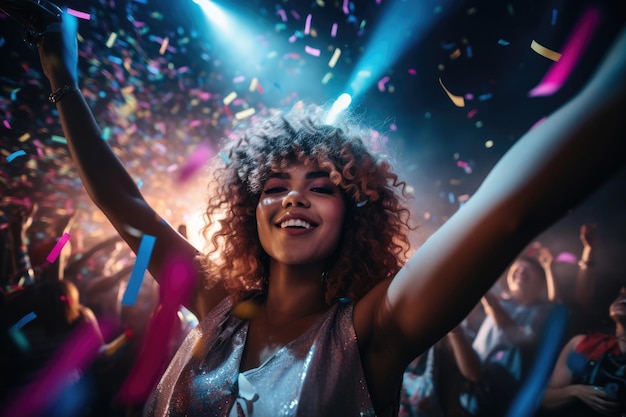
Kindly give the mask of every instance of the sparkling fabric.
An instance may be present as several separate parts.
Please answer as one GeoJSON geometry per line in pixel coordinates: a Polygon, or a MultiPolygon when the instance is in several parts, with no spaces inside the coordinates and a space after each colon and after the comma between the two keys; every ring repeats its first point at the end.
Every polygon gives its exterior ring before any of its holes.
{"type": "MultiPolygon", "coordinates": [[[[240,373],[239,369],[248,330],[248,322],[231,316],[231,303],[225,299],[190,332],[166,371],[146,407],[146,416],[214,416],[218,417],[311,416],[375,416],[360,359],[356,337],[352,322],[352,304],[340,303],[332,307],[298,338],[286,345],[259,367],[240,373]]],[[[397,415],[397,403],[379,417],[397,415]]]]}

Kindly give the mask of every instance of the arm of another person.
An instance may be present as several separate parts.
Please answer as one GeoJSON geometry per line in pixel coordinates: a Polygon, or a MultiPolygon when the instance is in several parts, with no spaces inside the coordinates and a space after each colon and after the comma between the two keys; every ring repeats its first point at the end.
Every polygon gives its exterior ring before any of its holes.
{"type": "Polygon", "coordinates": [[[462,320],[524,247],[537,235],[555,222],[604,183],[624,165],[623,158],[615,150],[626,129],[624,110],[626,106],[626,27],[618,36],[607,56],[585,88],[542,123],[525,134],[497,163],[473,197],[430,237],[416,252],[394,278],[378,285],[355,305],[354,323],[368,381],[375,400],[388,403],[405,366],[462,320]]]}
{"type": "Polygon", "coordinates": [[[575,291],[576,303],[587,313],[590,309],[595,287],[594,277],[589,267],[593,265],[592,254],[594,253],[595,239],[595,227],[591,225],[582,225],[580,231],[580,238],[583,248],[580,259],[578,263],[579,267],[576,278],[575,291]]]}
{"type": "Polygon", "coordinates": [[[557,291],[557,287],[554,276],[552,268],[554,257],[549,249],[545,247],[540,247],[537,259],[539,263],[543,269],[545,274],[547,293],[547,300],[551,302],[555,302],[559,299],[559,295],[557,291]]]}
{"type": "MultiPolygon", "coordinates": [[[[108,218],[122,238],[126,241],[133,251],[138,252],[141,239],[132,231],[139,230],[144,234],[154,236],[156,240],[148,268],[152,276],[159,279],[168,259],[174,256],[192,262],[196,254],[196,249],[172,227],[164,222],[147,203],[132,179],[120,161],[105,141],[101,139],[101,133],[93,115],[77,86],[77,49],[75,20],[65,13],[62,33],[47,33],[38,43],[39,53],[43,69],[54,92],[67,85],[73,87],[56,103],[62,126],[72,158],[89,196],[108,218]]],[[[205,289],[201,273],[197,272],[195,279],[195,289],[190,297],[184,304],[191,311],[200,317],[225,297],[226,293],[222,286],[216,285],[210,290],[205,289]]]]}
{"type": "Polygon", "coordinates": [[[473,382],[479,382],[482,376],[482,363],[478,355],[472,346],[465,333],[464,328],[460,325],[450,331],[447,336],[453,352],[453,355],[460,372],[464,377],[473,382]]]}
{"type": "Polygon", "coordinates": [[[550,410],[557,410],[567,405],[571,404],[577,399],[582,401],[594,410],[607,415],[617,410],[618,403],[609,397],[604,390],[594,386],[578,384],[572,384],[572,374],[567,364],[569,356],[575,351],[575,347],[580,343],[584,336],[582,335],[577,335],[570,340],[562,350],[556,363],[547,390],[546,388],[542,402],[542,408],[550,410]]]}

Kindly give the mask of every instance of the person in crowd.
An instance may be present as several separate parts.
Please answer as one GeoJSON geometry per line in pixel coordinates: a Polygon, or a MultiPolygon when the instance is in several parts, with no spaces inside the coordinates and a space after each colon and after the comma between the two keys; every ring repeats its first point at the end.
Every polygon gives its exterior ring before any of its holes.
{"type": "Polygon", "coordinates": [[[297,105],[293,109],[253,121],[245,132],[226,142],[211,165],[206,231],[212,248],[201,254],[174,228],[158,217],[102,136],[78,86],[76,29],[67,15],[59,12],[62,21],[43,28],[35,39],[43,69],[51,85],[50,101],[55,102],[71,155],[87,191],[129,246],[138,253],[142,242],[154,241],[148,267],[150,274],[169,290],[162,291],[171,305],[181,301],[201,322],[187,337],[146,404],[147,416],[183,415],[326,415],[397,416],[402,377],[407,365],[459,323],[530,240],[578,204],[623,166],[623,158],[614,151],[626,128],[622,110],[626,102],[626,30],[621,32],[601,65],[584,89],[544,122],[527,133],[499,161],[470,200],[410,256],[408,233],[412,227],[404,184],[392,170],[392,163],[368,147],[369,131],[349,121],[346,114],[330,125],[325,108],[297,105]]]}
{"type": "MultiPolygon", "coordinates": [[[[45,367],[51,365],[51,361],[74,330],[81,326],[89,327],[100,340],[101,345],[104,341],[96,317],[89,308],[81,304],[78,290],[74,284],[68,281],[50,280],[41,281],[10,293],[6,297],[4,312],[7,326],[16,330],[10,331],[10,343],[7,348],[11,360],[2,363],[6,367],[0,372],[10,378],[1,391],[0,403],[4,402],[34,381],[45,367]],[[29,316],[33,317],[25,320],[29,316]]],[[[66,377],[77,382],[88,369],[73,369],[73,374],[66,377]]]]}
{"type": "Polygon", "coordinates": [[[537,250],[537,258],[524,254],[516,259],[509,268],[506,275],[506,299],[501,297],[492,291],[488,291],[481,300],[486,315],[473,341],[469,340],[462,327],[458,326],[447,335],[461,373],[472,384],[476,384],[473,389],[460,393],[460,400],[470,414],[484,416],[503,415],[514,397],[532,364],[547,319],[555,305],[556,292],[551,267],[553,258],[548,248],[542,247],[537,250]]]}
{"type": "Polygon", "coordinates": [[[543,409],[541,415],[552,416],[623,416],[626,411],[626,289],[622,287],[616,299],[609,307],[608,312],[614,323],[613,332],[602,332],[598,331],[577,335],[570,339],[561,351],[542,401],[543,409]]]}
{"type": "Polygon", "coordinates": [[[34,283],[35,275],[30,259],[27,233],[37,212],[37,205],[27,198],[21,199],[13,197],[4,197],[0,202],[0,208],[4,215],[4,221],[0,221],[0,240],[2,247],[0,262],[0,286],[5,290],[34,283]]]}

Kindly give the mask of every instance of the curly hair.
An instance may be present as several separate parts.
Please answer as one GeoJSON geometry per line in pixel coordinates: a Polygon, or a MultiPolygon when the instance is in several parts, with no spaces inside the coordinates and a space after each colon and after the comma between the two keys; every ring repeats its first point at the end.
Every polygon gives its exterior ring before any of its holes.
{"type": "Polygon", "coordinates": [[[202,231],[210,246],[208,253],[199,257],[210,286],[220,279],[235,301],[265,292],[269,258],[261,246],[256,227],[255,210],[265,182],[272,171],[284,169],[292,163],[301,162],[329,172],[330,180],[341,189],[346,205],[346,210],[341,238],[337,249],[328,263],[325,294],[326,302],[330,304],[341,298],[359,299],[377,283],[396,274],[406,260],[410,247],[408,235],[412,228],[405,182],[399,181],[389,162],[372,151],[378,144],[376,133],[359,127],[355,122],[337,127],[323,123],[325,111],[322,107],[297,105],[287,112],[273,114],[265,119],[253,121],[244,133],[228,141],[212,164],[213,180],[209,185],[208,206],[204,214],[206,224],[202,231]]]}

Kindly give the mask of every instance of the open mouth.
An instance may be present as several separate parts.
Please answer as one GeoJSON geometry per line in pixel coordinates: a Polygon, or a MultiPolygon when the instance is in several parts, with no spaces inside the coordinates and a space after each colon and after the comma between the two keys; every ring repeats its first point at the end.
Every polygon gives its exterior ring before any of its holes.
{"type": "Polygon", "coordinates": [[[282,229],[287,228],[294,228],[309,229],[315,226],[313,225],[308,222],[301,219],[291,219],[281,222],[278,226],[282,229]]]}

